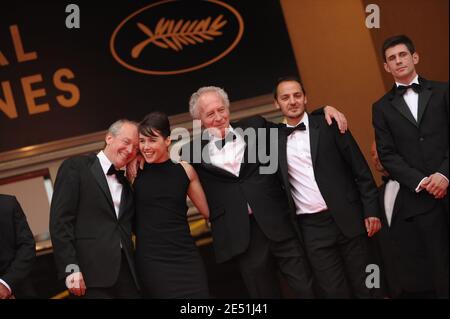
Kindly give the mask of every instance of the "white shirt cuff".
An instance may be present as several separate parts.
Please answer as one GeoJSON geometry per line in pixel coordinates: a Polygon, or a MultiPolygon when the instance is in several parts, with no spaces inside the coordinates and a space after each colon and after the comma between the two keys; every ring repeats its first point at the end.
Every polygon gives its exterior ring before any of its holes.
{"type": "Polygon", "coordinates": [[[12,295],[12,291],[10,287],[4,280],[0,279],[0,283],[4,285],[9,291],[12,295]]]}
{"type": "Polygon", "coordinates": [[[70,274],[66,277],[65,284],[68,289],[69,289],[73,288],[73,284],[71,282],[72,278],[73,279],[76,281],[78,281],[82,275],[82,273],[80,272],[75,272],[70,274]]]}
{"type": "MultiPolygon", "coordinates": [[[[421,184],[427,177],[424,177],[419,183],[415,190],[417,194],[418,193],[423,189],[419,189],[419,188],[421,184]]],[[[444,175],[442,173],[436,172],[436,173],[440,175],[447,180],[448,184],[449,183],[449,179],[444,175]]]]}
{"type": "Polygon", "coordinates": [[[424,180],[428,178],[429,177],[424,177],[419,183],[415,190],[417,194],[418,193],[421,191],[423,190],[421,189],[420,186],[424,180]]]}
{"type": "Polygon", "coordinates": [[[447,180],[448,183],[449,181],[449,179],[444,175],[438,172],[436,173],[440,175],[443,177],[447,180]]]}

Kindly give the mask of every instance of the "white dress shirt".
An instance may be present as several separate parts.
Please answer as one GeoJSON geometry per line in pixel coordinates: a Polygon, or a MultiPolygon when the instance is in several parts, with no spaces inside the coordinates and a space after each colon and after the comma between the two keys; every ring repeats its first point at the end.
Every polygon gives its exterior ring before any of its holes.
{"type": "Polygon", "coordinates": [[[209,154],[211,161],[213,165],[225,170],[236,176],[239,176],[240,169],[242,160],[245,152],[246,144],[243,138],[238,134],[235,131],[230,125],[225,131],[225,136],[231,131],[236,137],[233,141],[229,141],[220,149],[216,146],[215,142],[222,139],[210,134],[210,141],[208,145],[209,154]]]}
{"type": "MultiPolygon", "coordinates": [[[[296,130],[287,137],[287,158],[289,179],[291,186],[291,192],[297,209],[296,214],[308,214],[317,213],[326,210],[327,206],[315,179],[314,171],[312,161],[310,144],[309,123],[308,115],[306,112],[301,121],[306,125],[306,130],[302,131],[296,130]]],[[[287,127],[294,127],[288,124],[287,127]]]]}
{"type": "MultiPolygon", "coordinates": [[[[415,92],[412,88],[408,88],[403,96],[403,100],[404,99],[412,114],[416,121],[418,120],[418,104],[419,94],[415,92]]],[[[414,83],[419,84],[418,78],[417,74],[416,76],[407,86],[412,84],[414,83]]],[[[404,86],[405,84],[400,83],[396,81],[396,86],[404,86]]]]}
{"type": "Polygon", "coordinates": [[[99,159],[101,166],[106,178],[113,202],[116,215],[118,217],[119,213],[121,198],[123,186],[117,179],[116,175],[112,174],[113,175],[107,175],[107,173],[112,164],[110,160],[106,156],[102,150],[96,155],[99,159]]]}
{"type": "MultiPolygon", "coordinates": [[[[220,150],[215,143],[215,142],[223,139],[219,138],[211,134],[209,135],[210,141],[208,145],[208,149],[211,162],[213,165],[225,170],[238,177],[239,175],[241,164],[244,156],[246,145],[245,141],[240,134],[237,134],[235,130],[230,126],[225,130],[225,137],[230,131],[237,137],[232,141],[228,141],[220,150]]],[[[248,209],[248,213],[252,215],[252,210],[249,204],[247,202],[248,209]]]]}
{"type": "Polygon", "coordinates": [[[386,183],[384,197],[384,201],[385,213],[388,224],[389,227],[391,224],[392,217],[394,206],[396,199],[398,193],[400,188],[400,184],[396,181],[394,180],[390,180],[386,183]]]}

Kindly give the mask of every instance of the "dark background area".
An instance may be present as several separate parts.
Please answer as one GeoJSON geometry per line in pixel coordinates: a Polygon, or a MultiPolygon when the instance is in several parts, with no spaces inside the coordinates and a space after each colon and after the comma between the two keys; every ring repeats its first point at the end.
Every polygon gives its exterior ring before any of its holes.
{"type": "MultiPolygon", "coordinates": [[[[92,1],[80,0],[72,2],[80,6],[81,29],[66,29],[65,24],[66,14],[65,7],[71,2],[59,1],[18,1],[2,3],[0,14],[0,50],[10,63],[6,66],[0,66],[0,82],[9,82],[19,117],[10,120],[0,109],[0,152],[105,130],[112,122],[123,116],[137,121],[152,110],[162,110],[170,115],[188,112],[188,101],[191,94],[201,86],[212,85],[222,87],[229,93],[231,102],[270,93],[275,79],[285,74],[297,74],[297,67],[280,5],[278,0],[251,1],[223,0],[239,12],[244,22],[244,32],[241,40],[231,52],[219,61],[195,71],[174,75],[150,75],[134,72],[124,67],[113,58],[109,47],[112,34],[119,24],[134,12],[157,1],[92,1]],[[60,106],[56,99],[58,95],[71,96],[55,88],[52,78],[55,72],[63,68],[69,69],[75,74],[73,79],[63,81],[75,84],[80,92],[80,100],[77,105],[67,108],[60,106]],[[42,75],[42,82],[32,84],[33,90],[45,89],[46,96],[36,98],[36,104],[49,103],[50,111],[29,115],[20,79],[36,74],[42,75]],[[10,25],[18,25],[25,52],[37,51],[37,60],[17,63],[9,29],[10,25]]],[[[229,34],[236,34],[237,20],[225,10],[218,7],[205,6],[203,1],[183,0],[178,11],[176,5],[172,4],[173,16],[166,10],[155,11],[177,20],[182,16],[191,17],[215,17],[222,12],[229,23],[223,27],[224,36],[201,44],[187,46],[179,53],[150,45],[144,49],[140,57],[144,64],[163,56],[183,55],[177,63],[185,65],[191,60],[194,65],[208,58],[218,45],[221,49],[231,42],[229,34]]],[[[133,40],[138,44],[146,35],[137,30],[134,22],[135,29],[129,40],[122,33],[117,42],[118,46],[132,47],[133,40]]],[[[155,25],[158,19],[149,11],[142,15],[143,22],[150,27],[155,25]]],[[[5,95],[0,85],[0,99],[5,100],[5,95]]]]}

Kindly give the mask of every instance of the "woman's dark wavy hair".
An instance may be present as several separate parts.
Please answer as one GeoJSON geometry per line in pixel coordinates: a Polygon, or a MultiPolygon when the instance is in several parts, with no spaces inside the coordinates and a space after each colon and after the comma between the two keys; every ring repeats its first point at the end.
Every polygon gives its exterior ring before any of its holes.
{"type": "Polygon", "coordinates": [[[155,111],[150,113],[145,116],[143,120],[139,124],[139,132],[145,136],[150,137],[157,137],[159,133],[163,138],[169,137],[171,132],[169,120],[167,115],[163,112],[159,111],[155,111]]]}

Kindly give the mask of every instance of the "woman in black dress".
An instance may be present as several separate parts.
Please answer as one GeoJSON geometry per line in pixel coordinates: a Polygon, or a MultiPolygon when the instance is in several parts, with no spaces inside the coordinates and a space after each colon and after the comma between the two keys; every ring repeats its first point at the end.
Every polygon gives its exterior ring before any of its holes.
{"type": "Polygon", "coordinates": [[[159,112],[154,112],[147,115],[139,126],[139,145],[141,154],[145,160],[144,169],[140,171],[134,182],[134,189],[136,208],[136,266],[141,283],[144,297],[151,298],[209,298],[206,272],[203,262],[190,232],[187,215],[186,195],[190,198],[199,211],[206,218],[210,217],[206,198],[198,177],[192,166],[185,162],[175,163],[170,159],[168,148],[170,144],[170,125],[166,114],[159,112]]]}

